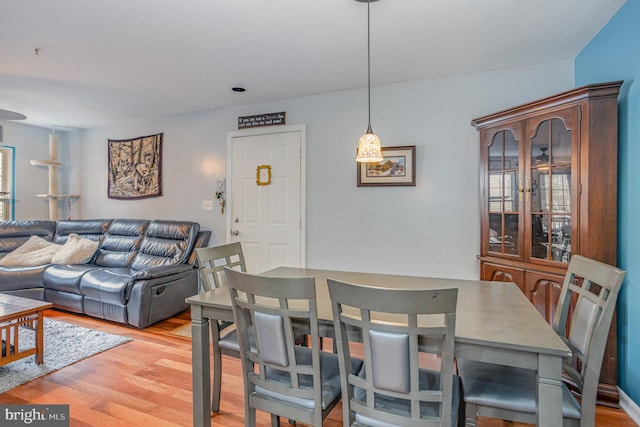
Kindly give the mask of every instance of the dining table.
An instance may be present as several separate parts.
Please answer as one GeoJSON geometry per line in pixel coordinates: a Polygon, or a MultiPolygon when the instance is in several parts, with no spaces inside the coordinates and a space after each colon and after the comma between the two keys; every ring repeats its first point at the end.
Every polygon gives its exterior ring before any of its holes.
{"type": "MultiPolygon", "coordinates": [[[[514,283],[450,278],[441,278],[304,268],[278,267],[260,274],[269,277],[314,277],[316,285],[316,301],[319,321],[332,326],[333,316],[326,278],[352,283],[392,288],[415,289],[435,289],[454,288],[458,289],[455,336],[455,357],[475,360],[535,370],[537,374],[537,427],[556,427],[562,425],[562,364],[563,358],[572,356],[569,348],[514,283]]],[[[228,288],[223,287],[189,297],[185,300],[190,306],[192,326],[193,425],[207,427],[211,425],[210,322],[234,320],[228,288]]]]}

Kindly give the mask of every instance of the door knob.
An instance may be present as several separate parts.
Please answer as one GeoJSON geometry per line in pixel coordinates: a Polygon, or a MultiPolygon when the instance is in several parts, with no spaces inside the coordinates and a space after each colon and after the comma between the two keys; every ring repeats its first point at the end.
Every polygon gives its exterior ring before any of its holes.
{"type": "Polygon", "coordinates": [[[237,230],[232,230],[231,233],[232,235],[237,236],[239,235],[239,231],[237,230]]]}

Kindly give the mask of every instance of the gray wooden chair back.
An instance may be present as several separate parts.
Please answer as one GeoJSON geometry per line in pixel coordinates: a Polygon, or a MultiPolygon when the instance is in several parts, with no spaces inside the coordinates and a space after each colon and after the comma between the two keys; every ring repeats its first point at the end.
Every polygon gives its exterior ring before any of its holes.
{"type": "MultiPolygon", "coordinates": [[[[240,242],[232,243],[218,246],[195,249],[200,275],[204,290],[208,291],[225,286],[223,269],[227,267],[246,272],[245,260],[240,242]]],[[[213,412],[218,412],[221,394],[222,354],[238,358],[240,357],[238,340],[233,322],[225,322],[219,321],[211,324],[211,337],[213,352],[213,379],[212,402],[211,407],[213,412]]]]}
{"type": "Polygon", "coordinates": [[[255,426],[255,409],[272,413],[272,425],[278,425],[280,416],[319,427],[340,398],[340,383],[337,356],[320,350],[316,301],[315,279],[311,277],[299,278],[276,278],[253,275],[225,268],[226,281],[230,290],[233,313],[238,332],[244,380],[246,425],[255,426]],[[296,345],[295,324],[307,323],[311,341],[311,348],[296,345]],[[252,328],[255,332],[255,343],[251,343],[247,334],[241,333],[252,328]]]}
{"type": "Polygon", "coordinates": [[[351,356],[350,337],[355,341],[362,340],[364,351],[364,370],[357,374],[342,375],[344,425],[355,425],[449,426],[456,425],[460,390],[459,379],[453,375],[457,289],[417,290],[384,288],[353,284],[328,279],[329,292],[332,303],[337,345],[342,369],[351,356]],[[440,356],[440,372],[429,371],[419,368],[419,354],[426,352],[440,356]]]}
{"type": "Polygon", "coordinates": [[[594,419],[598,382],[609,331],[619,292],[626,273],[622,270],[579,255],[574,255],[571,259],[564,281],[553,323],[554,330],[563,338],[571,350],[574,357],[562,364],[564,371],[581,391],[582,418],[594,419]],[[571,301],[575,301],[574,309],[570,311],[571,301]]]}
{"type": "MultiPolygon", "coordinates": [[[[553,328],[572,350],[572,357],[563,362],[563,370],[581,395],[580,403],[575,399],[567,385],[563,383],[563,426],[594,427],[595,421],[596,397],[602,363],[608,335],[619,292],[626,273],[618,268],[578,255],[573,255],[568,267],[554,317],[553,328]]],[[[519,422],[536,423],[536,371],[467,360],[458,359],[458,367],[463,385],[463,391],[466,404],[467,426],[476,426],[476,416],[484,416],[519,422]]],[[[542,415],[545,408],[540,408],[542,415]]]]}
{"type": "Polygon", "coordinates": [[[244,256],[240,242],[233,243],[210,247],[196,249],[196,256],[198,263],[200,275],[204,290],[207,291],[224,286],[222,274],[224,266],[246,272],[247,270],[244,256]]]}

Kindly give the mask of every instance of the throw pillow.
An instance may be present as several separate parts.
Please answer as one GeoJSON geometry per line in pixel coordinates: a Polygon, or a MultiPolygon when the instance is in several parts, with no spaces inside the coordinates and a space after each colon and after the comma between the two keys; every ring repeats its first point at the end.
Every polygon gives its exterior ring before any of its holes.
{"type": "Polygon", "coordinates": [[[38,266],[51,263],[53,255],[59,251],[62,245],[56,244],[37,236],[31,236],[28,240],[19,247],[9,253],[0,260],[0,266],[38,266]]]}
{"type": "Polygon", "coordinates": [[[83,238],[76,234],[72,233],[68,237],[67,241],[62,247],[52,258],[51,262],[55,264],[83,264],[89,262],[98,248],[99,244],[98,242],[85,238],[83,238]]]}

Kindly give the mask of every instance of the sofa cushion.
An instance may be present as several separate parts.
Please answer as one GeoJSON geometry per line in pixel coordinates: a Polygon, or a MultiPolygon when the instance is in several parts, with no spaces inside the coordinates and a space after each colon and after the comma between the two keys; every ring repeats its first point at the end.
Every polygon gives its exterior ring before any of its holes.
{"type": "Polygon", "coordinates": [[[32,236],[39,236],[46,240],[51,241],[55,230],[55,221],[38,220],[40,221],[10,221],[0,222],[0,255],[8,253],[14,250],[24,243],[32,236]]]}
{"type": "Polygon", "coordinates": [[[183,221],[155,220],[150,223],[143,240],[139,252],[135,257],[131,266],[133,269],[140,270],[150,267],[155,266],[182,264],[187,262],[192,251],[200,227],[198,223],[183,221]]]}
{"type": "Polygon", "coordinates": [[[133,219],[114,219],[111,223],[97,252],[95,264],[106,267],[117,268],[130,267],[136,254],[138,253],[143,239],[144,234],[150,222],[149,220],[133,219]]]}
{"type": "Polygon", "coordinates": [[[13,290],[36,289],[43,289],[43,273],[48,266],[46,263],[45,265],[33,266],[9,267],[0,266],[0,292],[7,292],[13,290]]]}
{"type": "Polygon", "coordinates": [[[68,237],[67,241],[57,253],[52,257],[51,262],[55,264],[84,264],[90,261],[98,248],[99,244],[98,242],[85,238],[83,238],[72,232],[68,237]]]}
{"type": "Polygon", "coordinates": [[[112,221],[111,219],[86,219],[82,220],[58,220],[55,224],[55,234],[52,242],[62,244],[66,242],[69,235],[76,234],[82,237],[99,242],[101,241],[112,221]]]}
{"type": "Polygon", "coordinates": [[[86,272],[100,268],[92,264],[75,264],[71,265],[61,264],[55,264],[47,267],[42,276],[42,282],[45,288],[51,290],[55,290],[77,294],[81,294],[79,289],[81,278],[86,272]]]}
{"type": "Polygon", "coordinates": [[[48,241],[36,236],[31,236],[27,241],[16,249],[4,256],[0,261],[0,266],[36,266],[48,264],[51,262],[53,256],[60,250],[62,246],[48,241]]]}
{"type": "Polygon", "coordinates": [[[132,283],[132,274],[136,272],[129,268],[103,268],[90,271],[83,275],[80,282],[80,291],[85,297],[108,303],[126,304],[131,291],[132,283]]]}

